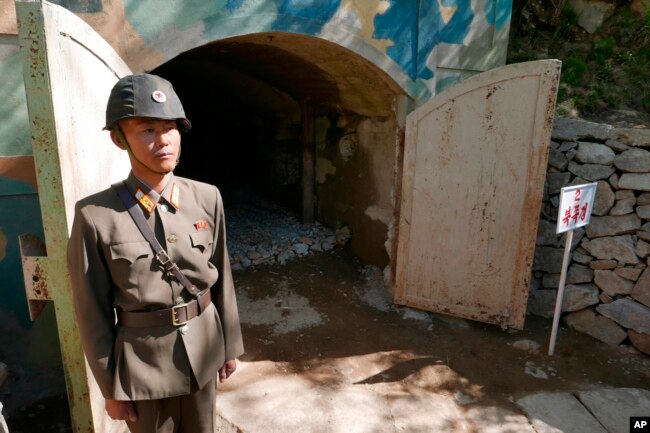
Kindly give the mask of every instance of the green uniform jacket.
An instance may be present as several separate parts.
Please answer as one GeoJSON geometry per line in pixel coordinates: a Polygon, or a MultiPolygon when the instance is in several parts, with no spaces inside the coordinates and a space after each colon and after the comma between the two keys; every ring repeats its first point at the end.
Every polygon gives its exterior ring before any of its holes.
{"type": "Polygon", "coordinates": [[[144,211],[159,240],[171,258],[199,290],[211,289],[212,304],[201,315],[190,320],[183,330],[173,324],[144,328],[116,326],[115,309],[127,311],[145,311],[168,308],[179,302],[179,296],[186,300],[193,299],[174,277],[166,274],[155,259],[152,247],[142,235],[114,189],[110,188],[83,199],[77,203],[68,248],[68,264],[72,283],[75,311],[84,351],[93,374],[104,397],[121,400],[157,399],[189,393],[192,373],[201,387],[217,375],[225,360],[235,359],[244,352],[238,312],[226,243],[226,229],[221,195],[215,186],[174,176],[160,196],[139,181],[131,174],[125,183],[134,195],[139,187],[157,205],[158,213],[144,211]]]}

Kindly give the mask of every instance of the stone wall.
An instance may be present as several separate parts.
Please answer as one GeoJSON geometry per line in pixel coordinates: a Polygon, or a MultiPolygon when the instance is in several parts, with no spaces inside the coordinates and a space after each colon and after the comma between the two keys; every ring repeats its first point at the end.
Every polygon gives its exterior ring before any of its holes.
{"type": "Polygon", "coordinates": [[[557,117],[554,122],[541,217],[539,226],[528,309],[528,313],[553,318],[562,265],[566,233],[561,236],[555,233],[561,187],[597,182],[597,192],[589,225],[574,230],[571,259],[568,268],[562,305],[562,321],[568,325],[610,345],[631,347],[646,354],[650,354],[650,238],[650,128],[619,128],[610,125],[557,117]]]}

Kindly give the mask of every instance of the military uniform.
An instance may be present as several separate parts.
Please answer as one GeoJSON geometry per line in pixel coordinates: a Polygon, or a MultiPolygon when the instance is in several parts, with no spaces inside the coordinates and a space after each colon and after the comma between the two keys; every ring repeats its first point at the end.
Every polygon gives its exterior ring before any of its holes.
{"type": "Polygon", "coordinates": [[[244,352],[236,301],[226,243],[226,233],[222,199],[216,186],[173,176],[160,195],[131,174],[124,182],[130,193],[134,196],[158,240],[181,270],[200,291],[209,290],[210,303],[200,314],[181,324],[161,323],[154,326],[126,326],[115,318],[122,314],[165,310],[193,299],[176,278],[166,272],[156,260],[151,246],[139,230],[113,187],[90,196],[77,202],[68,250],[68,262],[71,273],[75,310],[84,350],[90,367],[104,397],[117,400],[140,400],[161,399],[188,394],[193,387],[202,388],[212,383],[224,361],[237,358],[244,352]]]}

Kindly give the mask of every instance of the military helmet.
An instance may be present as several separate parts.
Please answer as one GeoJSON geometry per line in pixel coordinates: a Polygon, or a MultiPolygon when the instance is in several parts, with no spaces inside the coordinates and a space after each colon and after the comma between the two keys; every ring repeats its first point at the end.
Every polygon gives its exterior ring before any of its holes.
{"type": "Polygon", "coordinates": [[[119,80],[111,90],[106,109],[106,124],[103,129],[110,130],[119,120],[136,117],[142,117],[177,120],[180,130],[187,131],[192,127],[186,116],[180,100],[169,81],[152,74],[135,74],[126,76],[119,80]]]}

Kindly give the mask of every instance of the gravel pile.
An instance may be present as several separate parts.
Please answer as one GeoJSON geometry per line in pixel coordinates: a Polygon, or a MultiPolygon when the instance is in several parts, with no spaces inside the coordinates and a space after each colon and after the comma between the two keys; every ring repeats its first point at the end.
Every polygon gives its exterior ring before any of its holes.
{"type": "Polygon", "coordinates": [[[246,201],[229,205],[226,209],[228,245],[232,269],[241,270],[257,264],[284,264],[289,260],[315,252],[326,251],[330,250],[337,246],[345,245],[352,236],[349,227],[345,226],[335,230],[326,227],[317,222],[312,224],[302,224],[296,214],[276,204],[261,198],[257,198],[253,201],[246,201]]]}

